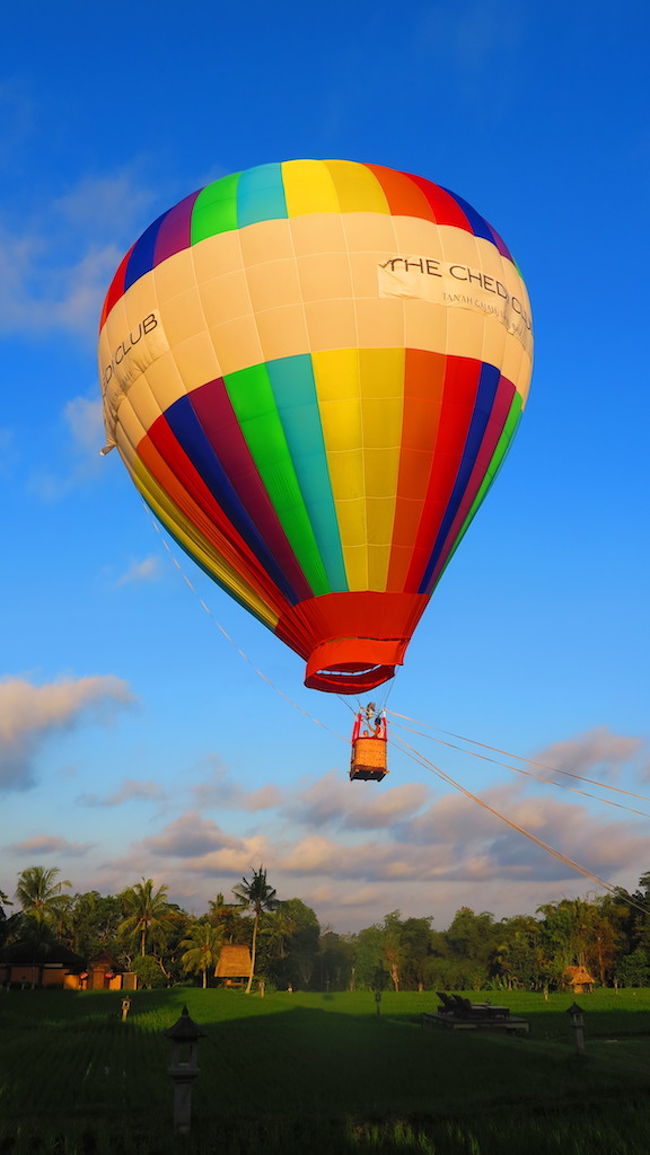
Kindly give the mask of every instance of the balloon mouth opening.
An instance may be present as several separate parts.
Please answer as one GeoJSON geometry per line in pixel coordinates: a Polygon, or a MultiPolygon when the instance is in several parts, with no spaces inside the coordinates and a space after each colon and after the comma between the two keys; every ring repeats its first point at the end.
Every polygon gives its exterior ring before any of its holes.
{"type": "Polygon", "coordinates": [[[381,665],[359,669],[346,668],[320,670],[312,674],[308,674],[305,680],[305,685],[309,688],[341,694],[360,694],[373,689],[392,678],[395,673],[395,666],[381,665]]]}
{"type": "Polygon", "coordinates": [[[382,640],[369,638],[339,638],[320,643],[312,652],[307,663],[305,685],[309,688],[341,694],[360,694],[374,689],[394,676],[396,665],[402,664],[407,643],[405,639],[382,640]]]}

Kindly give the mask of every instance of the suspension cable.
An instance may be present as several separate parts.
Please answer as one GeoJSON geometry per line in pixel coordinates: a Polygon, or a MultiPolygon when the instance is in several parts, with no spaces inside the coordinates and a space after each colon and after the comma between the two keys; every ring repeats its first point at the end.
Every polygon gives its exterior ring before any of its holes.
{"type": "MultiPolygon", "coordinates": [[[[517,754],[441,728],[423,722],[401,713],[388,711],[391,717],[400,718],[428,730],[433,730],[467,743],[529,764],[597,787],[644,801],[650,802],[650,796],[648,796],[590,778],[571,771],[561,769],[525,756],[517,754]]],[[[415,731],[435,741],[441,741],[432,734],[415,731]]]]}
{"type": "Polygon", "coordinates": [[[650,814],[611,799],[603,798],[597,795],[541,775],[533,773],[523,768],[477,752],[439,738],[393,720],[392,725],[404,730],[432,740],[445,747],[510,770],[539,782],[551,785],[597,801],[606,805],[622,809],[627,812],[644,817],[650,817],[650,814]]]}
{"type": "MultiPolygon", "coordinates": [[[[433,774],[566,866],[646,915],[648,911],[628,895],[622,896],[617,888],[606,882],[597,875],[550,845],[464,787],[404,739],[393,736],[392,744],[433,774]]],[[[326,730],[347,744],[349,739],[318,719],[298,704],[258,668],[246,652],[239,646],[215,616],[183,569],[145,503],[144,507],[169,557],[185,583],[197,599],[201,608],[221,634],[260,679],[264,682],[290,706],[320,728],[326,730]]],[[[474,741],[433,726],[440,732],[529,763],[588,782],[594,781],[566,771],[560,771],[529,759],[474,741]]],[[[387,711],[391,716],[424,725],[406,715],[391,711],[387,711]]],[[[613,787],[608,787],[626,795],[630,792],[613,787]]],[[[421,735],[437,741],[432,734],[421,735]]],[[[486,757],[485,761],[497,761],[486,757]]],[[[642,794],[633,797],[646,798],[642,794]]]]}
{"type": "MultiPolygon", "coordinates": [[[[297,703],[270,679],[263,671],[258,668],[246,652],[241,648],[215,616],[183,569],[168,543],[155,519],[149,514],[151,522],[159,537],[171,561],[187,586],[197,599],[201,609],[209,618],[214,626],[261,680],[265,682],[272,690],[294,709],[314,724],[322,729],[326,730],[347,743],[349,739],[321,721],[297,703]]],[[[148,514],[148,509],[145,504],[145,508],[148,514]]]]}
{"type": "MultiPolygon", "coordinates": [[[[621,896],[617,888],[606,882],[597,875],[568,856],[557,850],[549,844],[504,814],[464,787],[439,767],[428,759],[403,739],[393,739],[393,743],[411,758],[427,769],[456,790],[533,843],[567,867],[591,881],[621,900],[621,896]]],[[[634,901],[631,897],[627,896],[622,900],[647,915],[647,909],[634,901]]]]}

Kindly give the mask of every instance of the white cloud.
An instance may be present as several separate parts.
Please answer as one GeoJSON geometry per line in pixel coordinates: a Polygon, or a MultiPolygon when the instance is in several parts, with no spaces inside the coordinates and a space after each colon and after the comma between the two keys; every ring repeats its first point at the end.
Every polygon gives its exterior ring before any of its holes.
{"type": "Polygon", "coordinates": [[[568,771],[578,774],[598,773],[602,777],[616,777],[625,763],[642,749],[644,742],[640,737],[628,737],[612,733],[607,726],[600,726],[574,738],[550,744],[535,755],[535,761],[543,763],[547,767],[568,771]]]}
{"type": "Polygon", "coordinates": [[[96,457],[104,442],[104,429],[102,403],[99,399],[77,396],[67,402],[63,410],[64,419],[72,436],[73,441],[80,451],[96,457]]]}
{"type": "Polygon", "coordinates": [[[351,784],[343,779],[335,772],[330,772],[317,780],[299,795],[287,807],[287,813],[291,820],[300,825],[318,827],[332,825],[351,830],[374,829],[387,829],[396,822],[416,813],[430,797],[430,792],[426,786],[415,783],[386,788],[380,793],[369,797],[367,784],[361,783],[351,784]]]}
{"type": "Polygon", "coordinates": [[[91,807],[115,807],[130,801],[163,801],[167,796],[163,788],[151,780],[147,780],[127,778],[123,780],[119,788],[112,794],[104,797],[90,793],[81,794],[76,800],[79,804],[91,807]]]}
{"type": "Polygon", "coordinates": [[[10,845],[6,849],[21,855],[41,856],[62,855],[76,857],[86,854],[93,847],[92,843],[74,842],[59,836],[41,834],[10,845]]]}
{"type": "Polygon", "coordinates": [[[102,721],[116,709],[134,701],[133,696],[126,682],[113,675],[60,680],[39,687],[19,678],[6,678],[0,682],[0,788],[24,790],[34,785],[35,762],[38,751],[45,741],[54,733],[74,728],[88,712],[102,721]]]}
{"type": "MultiPolygon", "coordinates": [[[[423,794],[397,786],[385,809],[376,812],[373,838],[358,841],[363,826],[356,821],[354,794],[348,812],[339,803],[335,827],[329,811],[330,835],[317,830],[300,835],[284,824],[280,838],[272,826],[251,836],[233,836],[197,812],[187,813],[164,827],[158,834],[134,844],[123,866],[165,877],[180,894],[204,894],[204,903],[218,887],[226,892],[253,867],[263,862],[280,896],[300,895],[331,922],[363,925],[363,921],[394,908],[419,915],[439,910],[438,896],[487,909],[496,908],[498,916],[514,912],[514,902],[526,911],[559,894],[594,890],[597,884],[579,875],[493,815],[456,792],[437,797],[422,811],[423,794]]],[[[627,885],[629,873],[638,873],[645,864],[646,836],[639,823],[604,822],[590,814],[585,806],[527,793],[525,784],[497,784],[482,792],[486,801],[513,821],[607,881],[627,885]]],[[[311,807],[322,795],[336,792],[329,774],[304,793],[311,807]]],[[[307,826],[319,819],[306,808],[307,826]]],[[[286,821],[289,806],[276,816],[286,821]]]]}
{"type": "Polygon", "coordinates": [[[225,767],[216,766],[209,780],[195,784],[192,788],[192,793],[198,806],[202,809],[210,808],[239,810],[253,812],[277,808],[284,802],[284,796],[276,785],[269,784],[252,791],[247,791],[231,780],[225,767]]]}
{"type": "MultiPolygon", "coordinates": [[[[148,223],[153,196],[139,181],[133,171],[126,170],[106,177],[86,177],[62,195],[39,205],[32,224],[21,232],[17,221],[6,220],[0,224],[0,330],[6,333],[28,333],[32,336],[59,330],[94,340],[103,298],[118,264],[129,245],[148,223]]],[[[29,221],[29,207],[22,206],[24,215],[29,221]]]]}
{"type": "Polygon", "coordinates": [[[80,485],[84,485],[101,476],[105,461],[100,455],[100,451],[105,442],[102,403],[97,397],[76,396],[65,404],[61,416],[67,437],[65,458],[67,470],[60,474],[47,470],[34,474],[30,480],[30,490],[46,501],[58,500],[80,485]]]}
{"type": "Polygon", "coordinates": [[[116,581],[116,587],[120,587],[127,584],[145,582],[157,581],[161,576],[161,566],[160,559],[156,556],[149,556],[139,561],[133,561],[125,572],[116,581]]]}
{"type": "Polygon", "coordinates": [[[137,227],[138,223],[148,213],[153,199],[150,191],[138,184],[132,172],[124,171],[104,177],[89,176],[83,178],[52,203],[52,210],[69,222],[76,231],[84,230],[92,234],[100,229],[103,234],[110,233],[118,236],[137,227]]]}
{"type": "Polygon", "coordinates": [[[195,858],[225,848],[232,849],[238,847],[239,841],[225,834],[217,824],[210,820],[202,818],[197,812],[189,812],[170,823],[157,835],[143,840],[142,845],[145,849],[166,857],[195,858]]]}

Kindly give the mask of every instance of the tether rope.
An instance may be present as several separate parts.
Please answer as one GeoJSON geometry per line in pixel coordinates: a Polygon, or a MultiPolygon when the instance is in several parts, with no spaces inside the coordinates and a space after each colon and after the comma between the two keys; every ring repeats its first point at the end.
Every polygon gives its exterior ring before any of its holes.
{"type": "Polygon", "coordinates": [[[210,619],[213,625],[251,668],[256,675],[263,681],[279,696],[293,708],[314,724],[347,743],[349,739],[318,719],[296,702],[279,687],[258,667],[246,652],[241,648],[215,616],[183,569],[168,543],[156,521],[150,516],[151,522],[159,537],[171,561],[190,590],[196,597],[202,610],[210,619]]]}
{"type": "Polygon", "coordinates": [[[529,771],[521,767],[513,765],[455,744],[425,733],[412,727],[393,721],[392,725],[427,738],[441,745],[478,759],[500,766],[537,781],[557,787],[597,801],[602,804],[622,809],[627,812],[644,817],[650,817],[650,814],[611,799],[603,798],[597,795],[529,771]]]}
{"type": "MultiPolygon", "coordinates": [[[[486,750],[506,756],[552,772],[561,775],[617,793],[644,801],[650,802],[650,796],[645,795],[580,775],[575,772],[561,769],[540,761],[486,744],[474,739],[423,722],[404,714],[391,711],[387,713],[392,717],[402,719],[424,728],[424,731],[414,731],[421,735],[437,742],[442,742],[432,734],[423,732],[427,730],[433,730],[486,750]]],[[[460,747],[452,747],[456,749],[464,749],[460,747]]],[[[468,753],[472,751],[462,751],[468,753]]]]}
{"type": "MultiPolygon", "coordinates": [[[[410,757],[456,790],[533,843],[567,867],[591,881],[620,899],[622,898],[618,888],[606,882],[597,875],[547,843],[470,791],[423,755],[403,739],[393,739],[393,743],[410,757]]],[[[623,901],[647,915],[647,909],[626,895],[623,901]]]]}
{"type": "MultiPolygon", "coordinates": [[[[556,849],[464,787],[404,739],[393,736],[392,743],[405,754],[516,832],[523,836],[570,869],[609,892],[621,901],[647,915],[648,910],[626,894],[622,895],[619,889],[606,882],[590,870],[556,849]]],[[[314,724],[348,744],[349,738],[332,729],[298,704],[257,667],[250,657],[236,642],[215,616],[183,569],[164,536],[157,522],[143,501],[144,508],[170,559],[186,585],[197,599],[202,610],[210,619],[213,625],[260,679],[289,705],[314,724]]],[[[434,727],[438,731],[493,751],[577,778],[581,777],[527,759],[434,727]]],[[[427,723],[420,723],[406,715],[390,711],[386,711],[393,717],[415,722],[426,727],[427,723]]],[[[423,734],[424,737],[432,738],[432,734],[423,734]]],[[[345,705],[355,712],[346,700],[345,705]]],[[[472,753],[455,746],[464,753],[472,753]]],[[[496,761],[486,757],[485,761],[496,761]]],[[[622,794],[630,792],[619,790],[622,794]]],[[[642,794],[633,796],[643,798],[642,794]]]]}

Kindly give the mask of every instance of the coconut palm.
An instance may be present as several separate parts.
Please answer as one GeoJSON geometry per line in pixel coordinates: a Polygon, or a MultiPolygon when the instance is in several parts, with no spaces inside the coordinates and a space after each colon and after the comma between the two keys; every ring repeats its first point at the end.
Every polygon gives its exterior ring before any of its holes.
{"type": "Polygon", "coordinates": [[[19,876],[16,892],[16,897],[22,908],[22,913],[37,922],[60,928],[63,917],[69,906],[70,898],[62,893],[62,888],[72,886],[68,880],[57,881],[57,876],[61,873],[57,867],[45,868],[41,866],[34,866],[25,869],[19,876]]]}
{"type": "Polygon", "coordinates": [[[246,992],[250,994],[255,968],[257,933],[259,920],[262,913],[275,911],[279,905],[279,901],[276,896],[276,890],[267,883],[267,872],[261,865],[258,871],[252,868],[252,878],[249,882],[244,876],[242,882],[233,888],[233,893],[237,898],[242,906],[253,911],[254,915],[253,932],[251,952],[251,967],[246,992]]]}
{"type": "Polygon", "coordinates": [[[163,884],[155,891],[153,879],[143,879],[124,892],[121,897],[126,916],[119,925],[118,931],[134,938],[139,937],[139,949],[142,956],[146,953],[147,941],[149,937],[160,937],[167,927],[178,918],[178,913],[167,901],[168,888],[163,884]]]}
{"type": "Polygon", "coordinates": [[[272,956],[284,960],[286,956],[287,945],[298,928],[297,921],[280,904],[279,908],[270,920],[260,930],[260,934],[266,938],[269,950],[272,956]]]}
{"type": "Polygon", "coordinates": [[[202,988],[207,988],[207,971],[215,969],[223,938],[223,932],[206,921],[196,921],[189,929],[188,937],[181,942],[180,947],[186,952],[181,955],[181,963],[185,972],[193,974],[202,973],[202,988]]]}

